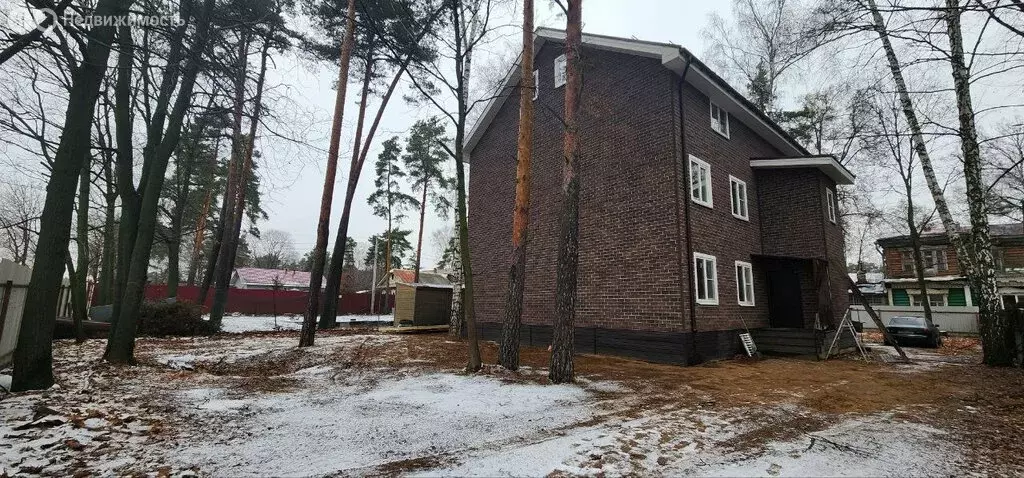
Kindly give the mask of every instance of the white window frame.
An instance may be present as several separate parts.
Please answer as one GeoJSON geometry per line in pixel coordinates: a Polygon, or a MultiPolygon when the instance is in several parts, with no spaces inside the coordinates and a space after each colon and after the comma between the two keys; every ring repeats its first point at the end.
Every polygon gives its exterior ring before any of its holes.
{"type": "Polygon", "coordinates": [[[749,201],[747,185],[745,181],[730,175],[730,199],[732,215],[739,219],[749,221],[749,201]],[[741,198],[737,198],[737,191],[742,191],[741,198]]]}
{"type": "Polygon", "coordinates": [[[556,58],[553,63],[554,75],[554,87],[556,88],[566,85],[566,71],[567,63],[566,56],[564,53],[556,58]]]}
{"type": "MultiPolygon", "coordinates": [[[[942,292],[944,293],[927,293],[929,302],[932,307],[943,307],[948,306],[948,293],[942,292]],[[933,303],[932,299],[940,297],[941,297],[943,303],[939,304],[933,303]]],[[[923,295],[919,293],[913,293],[908,290],[908,297],[911,306],[923,306],[922,301],[916,300],[916,297],[920,297],[924,299],[923,295]]],[[[918,292],[917,290],[912,292],[918,292]]]]}
{"type": "Polygon", "coordinates": [[[691,200],[698,204],[705,206],[709,208],[713,208],[713,192],[711,170],[710,164],[690,154],[689,159],[690,180],[689,185],[691,200]],[[700,186],[704,186],[707,194],[707,198],[702,197],[699,193],[701,188],[700,186]],[[698,187],[694,188],[694,181],[695,177],[698,181],[698,187]],[[705,181],[702,185],[700,181],[702,179],[701,174],[702,170],[704,174],[703,178],[705,181]]]}
{"type": "Polygon", "coordinates": [[[710,106],[709,111],[710,124],[712,129],[727,139],[730,139],[730,128],[728,112],[712,101],[709,101],[710,106]],[[715,113],[717,109],[718,115],[717,121],[715,113]]]}
{"type": "Polygon", "coordinates": [[[533,85],[532,100],[537,100],[539,96],[539,70],[533,70],[533,85]]]}
{"type": "Polygon", "coordinates": [[[735,265],[737,290],[737,301],[740,306],[753,307],[755,303],[753,279],[753,271],[751,263],[742,261],[735,261],[735,265]]]}
{"type": "Polygon", "coordinates": [[[694,252],[694,275],[695,287],[694,291],[696,303],[702,305],[719,305],[719,290],[717,278],[717,260],[715,256],[694,252]],[[700,298],[700,284],[703,282],[705,290],[705,298],[700,298]],[[699,269],[704,271],[704,277],[700,277],[698,273],[699,269]],[[700,269],[697,262],[703,262],[704,266],[700,269]],[[712,273],[708,278],[708,271],[712,273]]]}
{"type": "Polygon", "coordinates": [[[834,224],[837,222],[835,198],[834,192],[830,188],[826,188],[826,196],[828,217],[830,221],[834,224]]]}

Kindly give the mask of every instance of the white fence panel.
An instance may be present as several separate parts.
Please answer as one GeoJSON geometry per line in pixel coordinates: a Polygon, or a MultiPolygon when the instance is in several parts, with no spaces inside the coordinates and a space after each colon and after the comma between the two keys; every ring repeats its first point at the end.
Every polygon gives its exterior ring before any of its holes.
{"type": "Polygon", "coordinates": [[[0,263],[0,318],[0,367],[6,366],[12,359],[20,328],[27,293],[27,289],[31,273],[31,268],[3,259],[0,263]]]}
{"type": "MultiPolygon", "coordinates": [[[[932,307],[933,321],[943,331],[958,333],[978,334],[978,307],[943,306],[941,307],[932,307]]],[[[915,306],[873,306],[872,308],[878,313],[883,323],[887,325],[891,317],[908,315],[924,317],[923,307],[915,306]]],[[[862,305],[850,305],[852,320],[862,321],[866,329],[875,329],[876,327],[862,305]]]]}

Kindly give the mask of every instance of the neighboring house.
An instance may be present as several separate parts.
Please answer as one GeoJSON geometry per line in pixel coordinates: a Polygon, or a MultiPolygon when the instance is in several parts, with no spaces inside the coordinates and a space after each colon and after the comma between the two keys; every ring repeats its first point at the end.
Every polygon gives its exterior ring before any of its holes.
{"type": "MultiPolygon", "coordinates": [[[[926,279],[926,291],[921,291],[916,279],[910,236],[899,236],[880,239],[876,242],[882,250],[886,277],[885,282],[890,304],[896,306],[919,306],[926,297],[932,306],[973,307],[969,285],[960,270],[955,251],[944,232],[922,234],[921,238],[923,262],[926,279]]],[[[1024,229],[1021,224],[992,224],[990,229],[999,295],[1005,308],[1024,303],[1024,229]]],[[[970,233],[965,229],[962,234],[970,233]]]]}
{"type": "Polygon", "coordinates": [[[241,289],[248,289],[271,290],[271,289],[304,291],[309,289],[310,273],[302,271],[292,270],[267,269],[247,267],[236,268],[232,276],[230,286],[241,289]]]}
{"type": "MultiPolygon", "coordinates": [[[[870,272],[872,273],[848,273],[849,277],[857,286],[861,294],[871,306],[880,306],[889,305],[888,298],[884,281],[884,273],[870,272]]],[[[851,291],[850,301],[851,305],[857,303],[853,296],[851,291]]]]}
{"type": "Polygon", "coordinates": [[[420,275],[419,282],[415,282],[415,274],[413,270],[407,269],[392,269],[391,272],[378,280],[377,288],[381,289],[385,288],[392,289],[397,285],[415,285],[420,284],[438,287],[452,288],[451,276],[451,272],[440,270],[421,270],[420,275]]]}
{"type": "MultiPolygon", "coordinates": [[[[741,350],[737,334],[747,329],[785,328],[813,338],[815,324],[836,324],[848,306],[848,282],[836,195],[837,184],[852,184],[855,177],[832,157],[811,154],[689,51],[676,45],[584,34],[582,56],[584,87],[579,128],[581,134],[578,291],[575,323],[577,351],[629,355],[662,362],[687,363],[732,356],[741,350]]],[[[476,318],[484,338],[499,337],[508,278],[515,179],[519,93],[519,67],[512,67],[500,95],[489,102],[468,137],[465,160],[471,164],[469,214],[476,318]]],[[[556,266],[563,162],[564,32],[543,28],[536,31],[535,61],[537,81],[528,252],[523,309],[523,343],[548,346],[555,309],[556,266]]]]}

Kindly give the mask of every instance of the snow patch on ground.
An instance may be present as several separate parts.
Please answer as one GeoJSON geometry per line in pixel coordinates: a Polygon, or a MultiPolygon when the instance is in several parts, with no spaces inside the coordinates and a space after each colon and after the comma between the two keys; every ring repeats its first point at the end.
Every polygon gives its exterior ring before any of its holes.
{"type": "MultiPolygon", "coordinates": [[[[228,315],[223,317],[221,331],[227,333],[234,333],[280,331],[301,330],[303,317],[298,315],[261,316],[247,315],[228,315]]],[[[353,323],[393,323],[393,315],[345,315],[337,317],[337,322],[342,325],[353,323]]]]}
{"type": "Polygon", "coordinates": [[[12,375],[0,374],[0,388],[6,391],[10,391],[12,380],[12,375]]]}
{"type": "MultiPolygon", "coordinates": [[[[230,400],[232,409],[244,414],[244,418],[220,422],[219,440],[184,447],[173,452],[183,466],[197,465],[213,475],[251,476],[307,476],[368,469],[398,460],[458,453],[498,442],[539,439],[555,429],[588,419],[592,415],[586,403],[589,393],[575,386],[548,386],[505,382],[485,376],[470,376],[437,373],[378,381],[367,391],[367,383],[331,384],[319,390],[261,396],[245,400],[230,400]],[[339,453],[338,444],[345,444],[345,452],[339,453]]],[[[225,406],[223,399],[212,398],[198,405],[199,418],[212,427],[222,415],[207,412],[225,406]]],[[[187,392],[180,397],[195,406],[195,395],[187,392]]]]}
{"type": "Polygon", "coordinates": [[[685,469],[682,473],[709,476],[933,476],[958,474],[957,470],[962,470],[959,451],[944,438],[945,432],[925,425],[906,422],[893,422],[890,415],[877,415],[870,417],[845,420],[822,431],[807,434],[795,440],[768,443],[763,453],[748,457],[729,458],[685,469]]]}

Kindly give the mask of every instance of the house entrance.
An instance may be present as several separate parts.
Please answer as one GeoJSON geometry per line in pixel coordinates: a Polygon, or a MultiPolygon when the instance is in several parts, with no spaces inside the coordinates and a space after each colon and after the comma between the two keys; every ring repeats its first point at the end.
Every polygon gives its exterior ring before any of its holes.
{"type": "Polygon", "coordinates": [[[794,268],[783,267],[767,271],[769,303],[770,324],[772,328],[804,328],[803,319],[801,285],[798,273],[794,268]]]}

